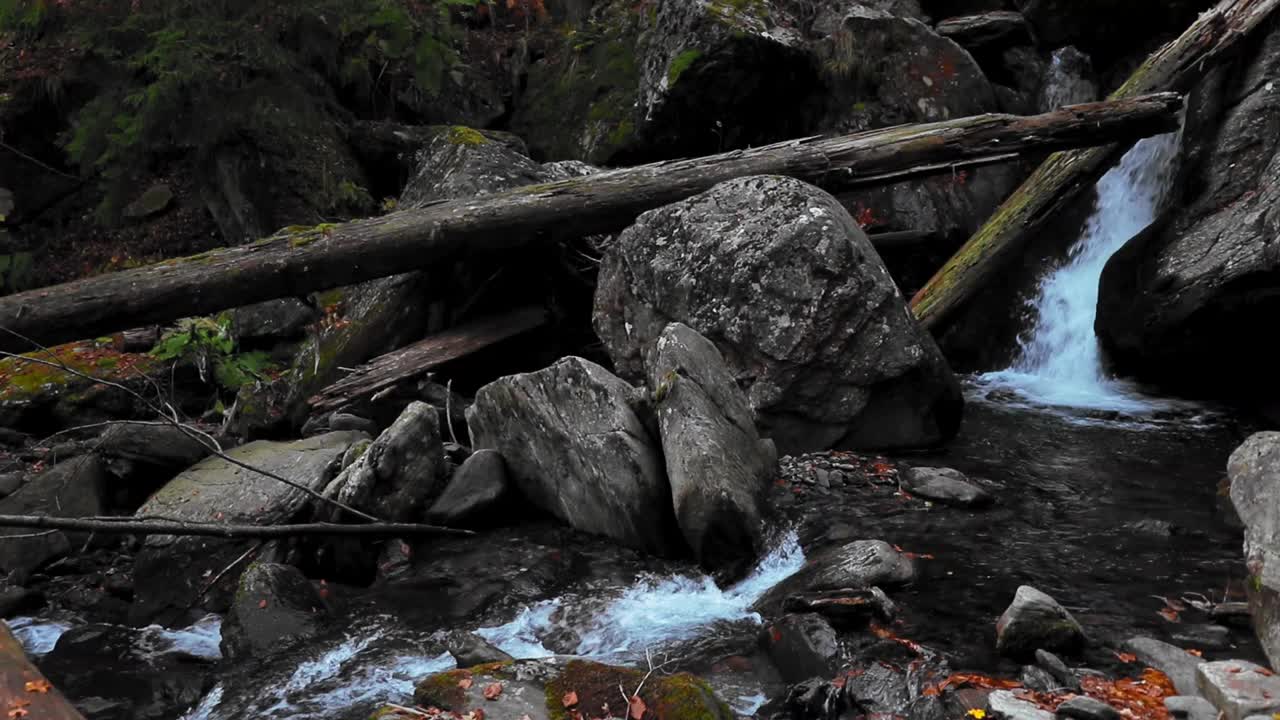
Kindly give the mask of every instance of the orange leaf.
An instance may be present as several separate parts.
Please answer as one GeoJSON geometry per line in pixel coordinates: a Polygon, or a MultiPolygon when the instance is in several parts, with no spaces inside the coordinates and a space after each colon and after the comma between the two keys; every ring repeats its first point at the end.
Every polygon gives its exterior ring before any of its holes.
{"type": "Polygon", "coordinates": [[[17,707],[9,710],[7,716],[10,718],[20,718],[24,717],[29,714],[27,710],[21,707],[17,707]]]}
{"type": "Polygon", "coordinates": [[[562,703],[565,708],[569,708],[578,704],[579,700],[575,691],[570,691],[565,693],[562,699],[562,703]]]}
{"type": "Polygon", "coordinates": [[[1169,622],[1174,623],[1180,622],[1178,612],[1168,607],[1158,610],[1159,615],[1169,622]]]}
{"type": "Polygon", "coordinates": [[[1196,657],[1203,657],[1203,651],[1198,649],[1186,649],[1186,652],[1196,657]]]}
{"type": "Polygon", "coordinates": [[[36,679],[38,680],[26,681],[24,688],[26,692],[43,693],[47,693],[51,690],[51,685],[46,679],[36,679]]]}
{"type": "Polygon", "coordinates": [[[1137,658],[1134,654],[1121,652],[1114,652],[1115,656],[1123,663],[1131,663],[1135,662],[1137,658]]]}
{"type": "Polygon", "coordinates": [[[647,709],[646,705],[641,697],[637,695],[633,695],[629,701],[629,716],[630,720],[641,720],[647,709]]]}
{"type": "Polygon", "coordinates": [[[267,598],[266,600],[265,598],[260,601],[258,605],[259,609],[263,609],[267,608],[268,604],[267,598]]]}
{"type": "Polygon", "coordinates": [[[503,687],[500,682],[495,682],[486,686],[483,691],[483,697],[487,700],[495,700],[502,693],[503,687]]]}
{"type": "Polygon", "coordinates": [[[466,676],[459,680],[457,684],[458,687],[464,690],[467,690],[471,688],[473,684],[473,680],[471,676],[466,676]]]}

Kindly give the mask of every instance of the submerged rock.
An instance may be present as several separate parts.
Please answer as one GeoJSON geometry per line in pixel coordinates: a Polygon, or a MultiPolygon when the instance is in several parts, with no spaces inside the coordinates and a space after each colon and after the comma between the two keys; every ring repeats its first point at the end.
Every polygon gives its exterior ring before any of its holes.
{"type": "Polygon", "coordinates": [[[772,443],[759,437],[752,411],[715,345],[685,325],[673,322],[664,329],[646,362],[649,382],[654,394],[662,447],[678,527],[703,567],[734,577],[742,576],[764,548],[763,497],[777,469],[776,451],[772,443]]]}
{"type": "Polygon", "coordinates": [[[467,414],[476,449],[492,448],[502,453],[511,481],[530,502],[576,529],[610,537],[627,546],[667,555],[681,548],[671,509],[671,491],[665,476],[661,453],[635,408],[642,402],[636,390],[595,363],[570,356],[541,371],[504,377],[481,388],[467,414]]]}
{"type": "Polygon", "coordinates": [[[1225,720],[1243,720],[1251,715],[1269,715],[1280,711],[1280,678],[1272,671],[1241,659],[1202,663],[1197,668],[1197,681],[1201,693],[1225,716],[1225,720]]]}
{"type": "Polygon", "coordinates": [[[790,684],[812,678],[827,679],[833,677],[840,668],[842,658],[837,632],[821,615],[809,613],[788,615],[765,628],[761,633],[761,643],[784,680],[790,684]]]}
{"type": "MultiPolygon", "coordinates": [[[[623,698],[618,689],[623,686],[629,694],[639,687],[647,673],[579,659],[550,658],[499,663],[439,673],[422,680],[415,689],[414,700],[418,705],[463,713],[479,707],[488,716],[498,718],[518,718],[524,716],[537,720],[565,717],[566,711],[580,711],[584,716],[602,714],[606,705],[617,710],[615,717],[630,709],[622,708],[623,698]]],[[[686,673],[672,675],[652,674],[646,681],[639,695],[649,715],[667,720],[733,720],[733,714],[704,681],[686,673]]]]}
{"type": "Polygon", "coordinates": [[[457,632],[450,635],[447,641],[448,652],[454,659],[458,667],[464,669],[484,664],[508,662],[513,661],[513,657],[474,633],[462,632],[457,632]]]}
{"type": "Polygon", "coordinates": [[[954,469],[942,467],[916,467],[905,470],[901,475],[901,485],[903,490],[913,495],[944,504],[966,507],[976,507],[991,504],[995,498],[985,490],[971,483],[964,474],[954,469]]]}
{"type": "Polygon", "coordinates": [[[1079,623],[1059,604],[1050,596],[1030,586],[1025,585],[1018,588],[1014,600],[997,621],[996,628],[997,638],[996,643],[999,653],[1018,659],[1032,658],[1038,648],[1054,652],[1077,652],[1085,645],[1085,635],[1079,623]]]}
{"type": "MultiPolygon", "coordinates": [[[[177,476],[152,496],[136,513],[140,516],[156,515],[197,522],[277,524],[299,517],[312,500],[304,491],[217,457],[210,457],[177,476]]],[[[184,612],[202,596],[216,608],[227,601],[239,575],[227,572],[215,586],[205,586],[251,546],[252,540],[186,536],[182,537],[149,535],[137,556],[134,570],[136,595],[132,612],[136,621],[149,621],[165,610],[184,612]]],[[[319,493],[341,469],[340,462],[352,445],[369,439],[364,433],[338,432],[286,443],[256,441],[227,451],[228,457],[279,476],[319,493]]]]}
{"type": "Polygon", "coordinates": [[[271,563],[254,563],[247,568],[241,576],[236,594],[223,625],[221,647],[224,656],[232,661],[252,657],[263,657],[286,649],[292,644],[316,635],[327,618],[325,603],[311,583],[298,569],[291,566],[271,563]]]}
{"type": "Polygon", "coordinates": [[[683,322],[715,344],[744,389],[762,430],[786,454],[836,447],[903,447],[936,444],[955,434],[962,404],[959,386],[930,336],[917,325],[864,233],[834,198],[819,189],[789,178],[762,176],[729,181],[693,198],[645,213],[610,248],[603,262],[595,300],[594,325],[620,374],[637,379],[643,376],[643,354],[670,322],[683,322]]]}

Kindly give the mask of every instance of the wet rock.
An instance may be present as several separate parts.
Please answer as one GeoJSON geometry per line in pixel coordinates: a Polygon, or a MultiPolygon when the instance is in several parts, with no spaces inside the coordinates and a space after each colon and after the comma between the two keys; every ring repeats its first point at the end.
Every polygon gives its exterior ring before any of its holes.
{"type": "Polygon", "coordinates": [[[1056,655],[1044,649],[1037,649],[1034,655],[1037,665],[1048,672],[1054,679],[1058,687],[1073,691],[1078,691],[1080,687],[1079,680],[1074,672],[1056,655]]]}
{"type": "Polygon", "coordinates": [[[1219,720],[1218,710],[1204,697],[1180,695],[1166,698],[1164,702],[1166,708],[1176,720],[1219,720]]]}
{"type": "Polygon", "coordinates": [[[988,703],[992,712],[1007,720],[1053,720],[1054,715],[1029,702],[1019,699],[1011,692],[1007,690],[995,690],[988,697],[988,703]]]}
{"type": "Polygon", "coordinates": [[[765,628],[761,634],[762,644],[785,681],[794,683],[812,678],[829,679],[839,670],[842,658],[836,630],[822,616],[815,614],[799,614],[786,616],[765,628]]]}
{"type": "Polygon", "coordinates": [[[140,219],[159,214],[168,208],[174,199],[174,193],[167,183],[157,183],[149,188],[140,196],[125,207],[122,214],[127,219],[140,219]]]}
{"type": "Polygon", "coordinates": [[[804,612],[820,614],[837,626],[843,628],[859,628],[874,620],[885,622],[891,621],[897,614],[897,608],[884,592],[876,587],[866,589],[844,589],[788,596],[783,602],[783,610],[789,612],[804,612]]]}
{"type": "Polygon", "coordinates": [[[426,515],[426,522],[458,527],[480,524],[492,519],[489,515],[500,511],[500,504],[508,490],[509,482],[505,464],[500,452],[482,449],[469,456],[456,471],[437,500],[432,505],[426,515]]]}
{"type": "Polygon", "coordinates": [[[416,208],[441,200],[482,195],[505,189],[548,181],[540,164],[525,155],[470,128],[458,126],[443,130],[416,153],[417,170],[401,194],[399,206],[403,208],[416,208]]]}
{"type": "MultiPolygon", "coordinates": [[[[324,496],[387,521],[399,522],[415,519],[422,513],[427,499],[437,494],[445,475],[444,462],[438,417],[436,409],[424,403],[412,403],[390,427],[364,448],[356,447],[360,454],[323,491],[324,496]]],[[[332,521],[340,520],[346,512],[327,506],[321,512],[332,521]]]]}
{"type": "Polygon", "coordinates": [[[780,589],[790,588],[808,591],[836,590],[849,588],[898,587],[911,583],[915,579],[916,571],[914,563],[885,542],[877,540],[858,540],[822,551],[807,561],[801,570],[780,585],[780,589]]]}
{"type": "Polygon", "coordinates": [[[1272,320],[1280,306],[1274,280],[1280,269],[1280,254],[1274,241],[1280,228],[1280,146],[1280,87],[1273,80],[1280,75],[1280,29],[1271,29],[1241,61],[1241,69],[1222,90],[1206,90],[1222,98],[1219,118],[1205,118],[1184,141],[1187,146],[1204,143],[1204,150],[1191,156],[1181,174],[1195,180],[1171,199],[1172,210],[1161,221],[1136,236],[1108,261],[1100,282],[1097,328],[1100,341],[1120,372],[1193,395],[1214,395],[1261,407],[1280,407],[1280,384],[1270,382],[1274,364],[1252,352],[1240,340],[1272,320]]]}
{"type": "Polygon", "coordinates": [[[1152,518],[1148,518],[1141,520],[1126,522],[1121,526],[1124,530],[1137,535],[1166,538],[1178,534],[1178,528],[1168,521],[1152,518]]]}
{"type": "Polygon", "coordinates": [[[645,213],[612,244],[603,262],[595,300],[594,325],[621,375],[635,379],[643,376],[642,355],[670,321],[682,322],[714,342],[745,389],[762,431],[786,454],[833,447],[903,447],[936,444],[955,433],[962,404],[959,387],[932,339],[917,327],[887,272],[854,220],[829,194],[793,179],[764,176],[731,180],[693,198],[645,213]]]}
{"type": "Polygon", "coordinates": [[[1251,436],[1231,454],[1227,466],[1232,504],[1245,529],[1244,552],[1247,568],[1253,580],[1247,584],[1249,591],[1249,605],[1258,638],[1272,663],[1280,662],[1280,503],[1276,502],[1280,495],[1280,432],[1261,432],[1251,436]]]}
{"type": "Polygon", "coordinates": [[[1023,667],[1019,677],[1019,682],[1026,688],[1040,692],[1048,692],[1058,688],[1059,684],[1054,676],[1046,670],[1034,665],[1028,665],[1023,667]]]}
{"type": "Polygon", "coordinates": [[[840,716],[846,706],[844,692],[825,679],[813,678],[794,685],[788,689],[785,704],[793,717],[817,720],[834,720],[840,716]]]}
{"type": "Polygon", "coordinates": [[[763,496],[777,470],[776,450],[771,442],[762,440],[755,427],[754,413],[715,346],[692,329],[677,322],[665,327],[646,362],[649,383],[654,392],[661,441],[677,524],[687,543],[703,567],[734,579],[746,573],[764,548],[763,496]]]}
{"type": "Polygon", "coordinates": [[[1088,55],[1071,46],[1065,46],[1052,52],[1041,86],[1037,104],[1040,112],[1048,112],[1064,106],[1095,101],[1099,99],[1099,91],[1093,75],[1092,62],[1088,55]]]}
{"type": "Polygon", "coordinates": [[[1106,703],[1087,696],[1075,696],[1060,704],[1056,711],[1056,717],[1061,718],[1071,718],[1075,720],[1120,720],[1121,716],[1119,712],[1106,703]]]}
{"type": "Polygon", "coordinates": [[[449,653],[454,659],[458,667],[464,669],[484,664],[514,661],[512,656],[491,644],[474,633],[458,632],[451,634],[447,642],[447,648],[449,653]]]}
{"type": "Polygon", "coordinates": [[[1226,625],[1240,627],[1250,627],[1250,613],[1248,603],[1244,602],[1223,602],[1213,606],[1210,615],[1214,622],[1226,625]]]}
{"type": "Polygon", "coordinates": [[[1018,588],[1014,600],[1001,616],[996,625],[997,649],[1000,653],[1017,659],[1033,657],[1036,649],[1066,652],[1078,652],[1085,644],[1084,632],[1078,622],[1053,598],[1033,587],[1024,585],[1018,588]]]}
{"type": "Polygon", "coordinates": [[[178,428],[164,423],[132,423],[124,422],[110,426],[96,441],[97,451],[101,454],[174,470],[187,468],[208,455],[209,451],[204,445],[178,428]]]}
{"type": "Polygon", "coordinates": [[[358,431],[373,435],[379,434],[379,428],[372,420],[349,413],[341,412],[335,412],[329,417],[328,426],[329,431],[358,431]]]}
{"type": "Polygon", "coordinates": [[[318,320],[321,315],[318,310],[296,298],[279,298],[241,307],[232,311],[232,332],[242,346],[289,340],[299,338],[308,326],[318,320]]]}
{"type": "Polygon", "coordinates": [[[657,553],[670,553],[680,546],[671,509],[671,494],[657,446],[634,408],[640,401],[636,390],[600,366],[580,358],[569,357],[539,372],[504,377],[481,388],[467,414],[476,448],[496,448],[503,456],[511,481],[530,502],[577,529],[610,537],[628,546],[657,553]]]}
{"type": "MultiPolygon", "coordinates": [[[[298,517],[311,501],[305,492],[217,457],[210,457],[177,476],[150,498],[138,511],[138,515],[160,515],[182,520],[205,522],[219,520],[231,523],[277,524],[298,517]]],[[[195,537],[149,536],[138,554],[135,566],[136,597],[132,613],[136,621],[150,620],[165,610],[185,610],[202,594],[214,607],[226,602],[234,586],[236,573],[229,573],[216,585],[205,589],[207,582],[245,552],[253,541],[195,537]]],[[[345,432],[328,434],[287,443],[256,441],[230,450],[227,454],[236,460],[280,476],[319,493],[339,471],[341,458],[353,444],[369,440],[365,434],[345,432]]]]}
{"type": "Polygon", "coordinates": [[[979,14],[948,18],[938,23],[935,27],[936,33],[953,40],[963,47],[970,50],[999,48],[1030,42],[1030,28],[1022,14],[1014,11],[993,11],[979,14]]]}
{"type": "Polygon", "coordinates": [[[845,679],[845,692],[847,704],[872,717],[885,717],[900,716],[912,699],[907,676],[903,671],[889,664],[877,662],[860,668],[861,672],[848,674],[845,679]]]}
{"type": "Polygon", "coordinates": [[[1231,633],[1228,628],[1218,625],[1201,625],[1183,625],[1172,633],[1172,640],[1200,649],[1225,649],[1231,646],[1231,633]]]}
{"type": "Polygon", "coordinates": [[[1228,660],[1202,663],[1197,668],[1197,682],[1201,693],[1225,716],[1225,720],[1244,720],[1247,716],[1255,714],[1269,715],[1280,710],[1280,677],[1267,669],[1244,660],[1228,660]]]}
{"type": "Polygon", "coordinates": [[[976,507],[991,504],[995,498],[983,489],[969,482],[964,474],[954,469],[942,467],[915,467],[905,470],[901,475],[901,485],[903,490],[913,495],[944,504],[966,507],[976,507]]]}
{"type": "MultiPolygon", "coordinates": [[[[0,500],[0,514],[17,515],[47,515],[57,517],[94,517],[103,513],[106,477],[102,464],[95,455],[87,455],[63,462],[33,477],[17,491],[0,500]]],[[[0,528],[0,571],[16,572],[22,575],[65,554],[86,541],[87,534],[56,532],[46,534],[33,532],[27,528],[0,528]]]]}
{"type": "Polygon", "coordinates": [[[1142,664],[1160,670],[1172,680],[1178,692],[1185,695],[1199,695],[1199,688],[1196,678],[1196,668],[1205,661],[1178,647],[1152,638],[1138,637],[1123,642],[1123,649],[1135,655],[1142,664]]]}
{"type": "Polygon", "coordinates": [[[221,647],[224,656],[232,661],[263,657],[287,649],[290,645],[318,634],[327,618],[324,601],[308,579],[296,568],[286,565],[259,562],[251,565],[241,575],[236,595],[223,625],[221,647]]]}
{"type": "MultiPolygon", "coordinates": [[[[519,660],[494,666],[455,670],[431,675],[415,687],[414,700],[420,706],[462,712],[481,707],[489,717],[546,719],[552,711],[563,712],[567,695],[571,701],[567,708],[597,714],[605,704],[616,709],[622,702],[617,687],[638,688],[646,673],[637,670],[616,667],[579,659],[550,658],[535,660],[519,660]],[[466,688],[458,684],[462,679],[471,679],[466,688]],[[486,689],[497,694],[490,699],[485,698],[486,689]]],[[[649,678],[640,694],[649,712],[658,717],[670,720],[733,720],[733,714],[704,681],[686,673],[671,675],[654,674],[649,678]]]]}

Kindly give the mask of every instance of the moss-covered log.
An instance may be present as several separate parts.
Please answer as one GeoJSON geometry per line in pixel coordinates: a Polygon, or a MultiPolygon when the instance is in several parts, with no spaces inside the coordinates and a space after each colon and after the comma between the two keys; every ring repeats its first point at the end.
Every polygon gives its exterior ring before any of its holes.
{"type": "Polygon", "coordinates": [[[0,712],[7,712],[7,718],[24,717],[43,720],[84,720],[84,718],[57,689],[53,687],[27,658],[21,645],[4,623],[0,621],[0,703],[4,703],[0,712]]]}
{"type": "Polygon", "coordinates": [[[1127,100],[1081,105],[1031,117],[991,114],[920,125],[908,125],[831,138],[808,138],[694,159],[664,162],[596,174],[469,199],[443,202],[376,218],[305,228],[290,228],[258,242],[0,298],[0,330],[0,349],[24,351],[32,349],[26,338],[49,345],[281,297],[293,296],[424,267],[468,252],[497,251],[534,241],[615,231],[631,222],[639,213],[694,195],[731,178],[763,174],[789,175],[829,187],[865,182],[868,177],[896,177],[914,168],[945,168],[947,164],[1021,151],[1057,149],[1129,140],[1174,130],[1183,100],[1174,93],[1127,100]]]}
{"type": "MultiPolygon", "coordinates": [[[[1129,146],[1128,142],[1060,152],[1049,157],[1000,207],[993,215],[912,299],[912,310],[923,326],[935,331],[1015,255],[1043,227],[1043,223],[1100,177],[1129,146]]],[[[1182,35],[1153,53],[1109,99],[1118,101],[1160,91],[1186,91],[1214,65],[1237,48],[1241,40],[1262,23],[1279,4],[1280,0],[1223,0],[1211,11],[1204,14],[1182,35]]]]}

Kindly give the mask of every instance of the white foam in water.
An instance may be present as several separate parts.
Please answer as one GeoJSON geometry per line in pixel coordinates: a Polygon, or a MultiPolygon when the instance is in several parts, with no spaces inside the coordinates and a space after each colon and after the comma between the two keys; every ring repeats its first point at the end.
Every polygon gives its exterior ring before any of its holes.
{"type": "Polygon", "coordinates": [[[1151,223],[1170,183],[1178,145],[1178,133],[1141,140],[1124,156],[1119,165],[1104,175],[1097,185],[1098,203],[1065,265],[1041,280],[1034,303],[1038,318],[1029,338],[1020,342],[1019,357],[1009,369],[980,376],[978,382],[981,387],[1011,390],[1033,402],[1054,406],[1137,414],[1175,407],[1179,404],[1144,396],[1134,385],[1110,377],[1104,369],[1101,351],[1094,330],[1101,274],[1107,261],[1124,244],[1151,223]]]}
{"type": "Polygon", "coordinates": [[[401,656],[395,657],[384,663],[363,666],[357,672],[344,674],[341,683],[329,690],[308,696],[300,706],[294,706],[285,701],[278,703],[265,716],[287,720],[306,720],[320,716],[328,716],[350,710],[365,710],[385,702],[407,702],[413,695],[414,684],[427,676],[457,667],[451,655],[445,653],[432,658],[401,656]]]}
{"type": "Polygon", "coordinates": [[[17,617],[5,621],[8,626],[27,654],[37,656],[46,654],[54,648],[58,640],[65,632],[71,628],[71,624],[55,621],[46,621],[28,617],[17,617]]]}
{"type": "Polygon", "coordinates": [[[148,626],[140,631],[138,646],[144,650],[144,657],[172,653],[179,653],[206,660],[216,661],[222,658],[220,647],[222,618],[210,613],[186,629],[169,630],[157,625],[148,626]]]}
{"type": "MultiPolygon", "coordinates": [[[[581,656],[609,658],[694,638],[701,629],[718,622],[748,621],[758,623],[762,619],[749,608],[768,590],[801,568],[804,557],[795,532],[783,535],[778,546],[766,556],[746,579],[722,591],[709,576],[678,576],[642,579],[628,588],[587,624],[577,651],[581,656]]],[[[526,609],[511,622],[501,626],[478,630],[480,635],[515,657],[542,657],[550,654],[538,639],[539,632],[549,627],[551,614],[557,607],[555,603],[543,603],[526,609]]]]}

